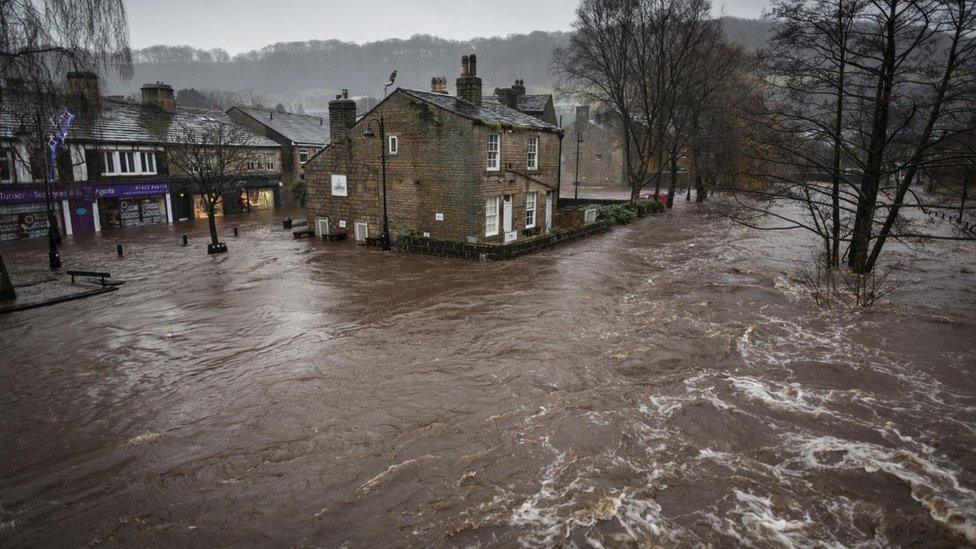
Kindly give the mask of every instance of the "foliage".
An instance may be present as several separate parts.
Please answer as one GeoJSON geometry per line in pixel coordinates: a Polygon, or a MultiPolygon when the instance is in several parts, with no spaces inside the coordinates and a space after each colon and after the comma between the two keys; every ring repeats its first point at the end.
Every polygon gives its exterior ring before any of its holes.
{"type": "Polygon", "coordinates": [[[636,213],[640,217],[652,214],[660,213],[666,211],[666,206],[655,200],[644,200],[639,202],[638,201],[636,213]]]}
{"type": "Polygon", "coordinates": [[[626,204],[588,204],[578,208],[583,211],[593,209],[597,211],[598,219],[610,220],[614,225],[624,225],[632,222],[638,217],[635,212],[628,208],[626,204]]]}
{"type": "Polygon", "coordinates": [[[836,267],[828,251],[820,251],[802,268],[793,277],[799,284],[803,292],[811,298],[821,307],[831,309],[839,306],[869,308],[897,289],[899,285],[890,280],[890,269],[876,269],[869,273],[861,274],[844,267],[836,267]]]}
{"type": "Polygon", "coordinates": [[[306,207],[307,201],[307,183],[303,179],[295,182],[291,188],[292,197],[302,208],[306,207]]]}

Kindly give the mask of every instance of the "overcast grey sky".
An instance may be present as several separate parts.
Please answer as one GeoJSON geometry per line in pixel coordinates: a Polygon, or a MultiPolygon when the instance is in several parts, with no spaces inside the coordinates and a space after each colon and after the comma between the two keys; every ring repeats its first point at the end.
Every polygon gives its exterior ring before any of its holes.
{"type": "MultiPolygon", "coordinates": [[[[361,43],[395,37],[406,38],[415,34],[428,34],[454,39],[526,33],[536,30],[570,30],[578,0],[166,0],[127,0],[132,47],[139,48],[157,44],[194,46],[200,48],[222,48],[233,54],[256,49],[277,42],[317,39],[336,39],[361,43]]],[[[759,16],[766,0],[713,0],[715,13],[754,18],[759,16]]]]}

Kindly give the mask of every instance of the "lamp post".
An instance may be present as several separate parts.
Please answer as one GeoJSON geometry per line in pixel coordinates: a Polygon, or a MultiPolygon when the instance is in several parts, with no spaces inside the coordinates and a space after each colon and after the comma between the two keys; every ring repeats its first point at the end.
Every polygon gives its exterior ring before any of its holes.
{"type": "MultiPolygon", "coordinates": [[[[76,117],[66,109],[53,121],[53,133],[48,137],[47,142],[50,154],[46,173],[45,184],[48,220],[49,254],[49,264],[51,269],[58,269],[62,266],[58,249],[60,241],[60,235],[53,207],[53,181],[55,177],[58,151],[66,139],[70,126],[76,117]]],[[[67,212],[62,212],[66,215],[71,215],[67,212]]]]}
{"type": "Polygon", "coordinates": [[[580,130],[577,131],[576,150],[576,160],[574,188],[574,200],[578,200],[579,178],[580,145],[583,142],[581,132],[580,130]]]}
{"type": "Polygon", "coordinates": [[[390,241],[387,203],[386,170],[386,144],[385,123],[384,118],[382,115],[377,119],[371,119],[367,124],[367,128],[363,136],[368,139],[375,138],[376,134],[373,130],[374,123],[378,124],[378,129],[380,136],[382,186],[383,218],[382,250],[387,251],[391,250],[390,241]]]}

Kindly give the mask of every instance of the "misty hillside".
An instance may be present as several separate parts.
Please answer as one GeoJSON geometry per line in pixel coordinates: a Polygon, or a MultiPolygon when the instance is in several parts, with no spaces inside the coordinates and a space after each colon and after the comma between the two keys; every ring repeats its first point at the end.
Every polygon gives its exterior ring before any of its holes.
{"type": "MultiPolygon", "coordinates": [[[[143,82],[163,81],[175,87],[230,91],[237,101],[248,103],[253,99],[271,106],[281,101],[289,110],[324,111],[330,98],[345,87],[352,95],[382,97],[384,85],[395,68],[398,72],[396,86],[427,89],[432,76],[447,76],[451,84],[458,73],[460,55],[473,52],[479,55],[479,72],[488,93],[496,87],[510,85],[517,78],[524,79],[530,93],[551,91],[557,80],[550,71],[553,50],[568,43],[570,32],[534,32],[530,34],[456,41],[419,34],[406,40],[394,39],[360,45],[336,40],[279,43],[232,57],[222,50],[202,50],[184,46],[156,46],[134,51],[134,78],[128,82],[109,81],[110,93],[132,95],[143,82]]],[[[724,17],[723,24],[729,37],[754,49],[765,43],[768,22],[724,17]]]]}

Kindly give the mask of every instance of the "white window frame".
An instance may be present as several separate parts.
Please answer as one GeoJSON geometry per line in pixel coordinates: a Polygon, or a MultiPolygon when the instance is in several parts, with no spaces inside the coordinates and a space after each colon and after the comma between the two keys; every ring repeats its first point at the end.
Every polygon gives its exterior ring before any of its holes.
{"type": "Polygon", "coordinates": [[[398,153],[399,143],[398,136],[394,135],[390,135],[392,136],[388,136],[388,155],[397,155],[398,153]]]}
{"type": "Polygon", "coordinates": [[[536,227],[537,223],[538,192],[531,192],[526,194],[526,223],[525,228],[529,229],[536,227]]]}
{"type": "Polygon", "coordinates": [[[157,174],[156,155],[154,151],[139,151],[139,161],[142,174],[157,174]]]}
{"type": "Polygon", "coordinates": [[[103,155],[103,174],[108,175],[113,175],[117,174],[116,169],[117,163],[116,159],[117,153],[116,151],[106,151],[103,155]]]}
{"type": "Polygon", "coordinates": [[[309,149],[307,148],[299,148],[298,151],[298,157],[300,165],[307,163],[310,158],[309,149]],[[304,161],[302,158],[304,155],[304,161]]]}
{"type": "Polygon", "coordinates": [[[362,242],[369,238],[368,227],[368,222],[358,221],[354,223],[354,237],[357,241],[362,242]],[[361,240],[359,237],[359,230],[361,226],[363,229],[363,234],[364,236],[361,240]]]}
{"type": "Polygon", "coordinates": [[[2,147],[0,150],[0,160],[6,161],[8,168],[8,177],[3,179],[0,175],[0,182],[5,183],[9,183],[15,181],[15,165],[12,151],[2,147]]]}
{"type": "Polygon", "coordinates": [[[487,171],[500,171],[501,161],[501,134],[488,134],[486,142],[487,164],[487,171]]]}
{"type": "Polygon", "coordinates": [[[132,149],[133,150],[114,150],[102,151],[103,167],[102,174],[106,176],[156,175],[158,171],[157,151],[132,149]],[[123,171],[123,162],[127,168],[123,171]]]}
{"type": "Polygon", "coordinates": [[[527,170],[538,170],[539,152],[539,146],[540,140],[538,136],[531,136],[528,138],[527,153],[527,170]]]}
{"type": "Polygon", "coordinates": [[[499,234],[500,226],[500,218],[499,197],[497,196],[486,198],[485,207],[485,236],[495,236],[499,234]]]}

